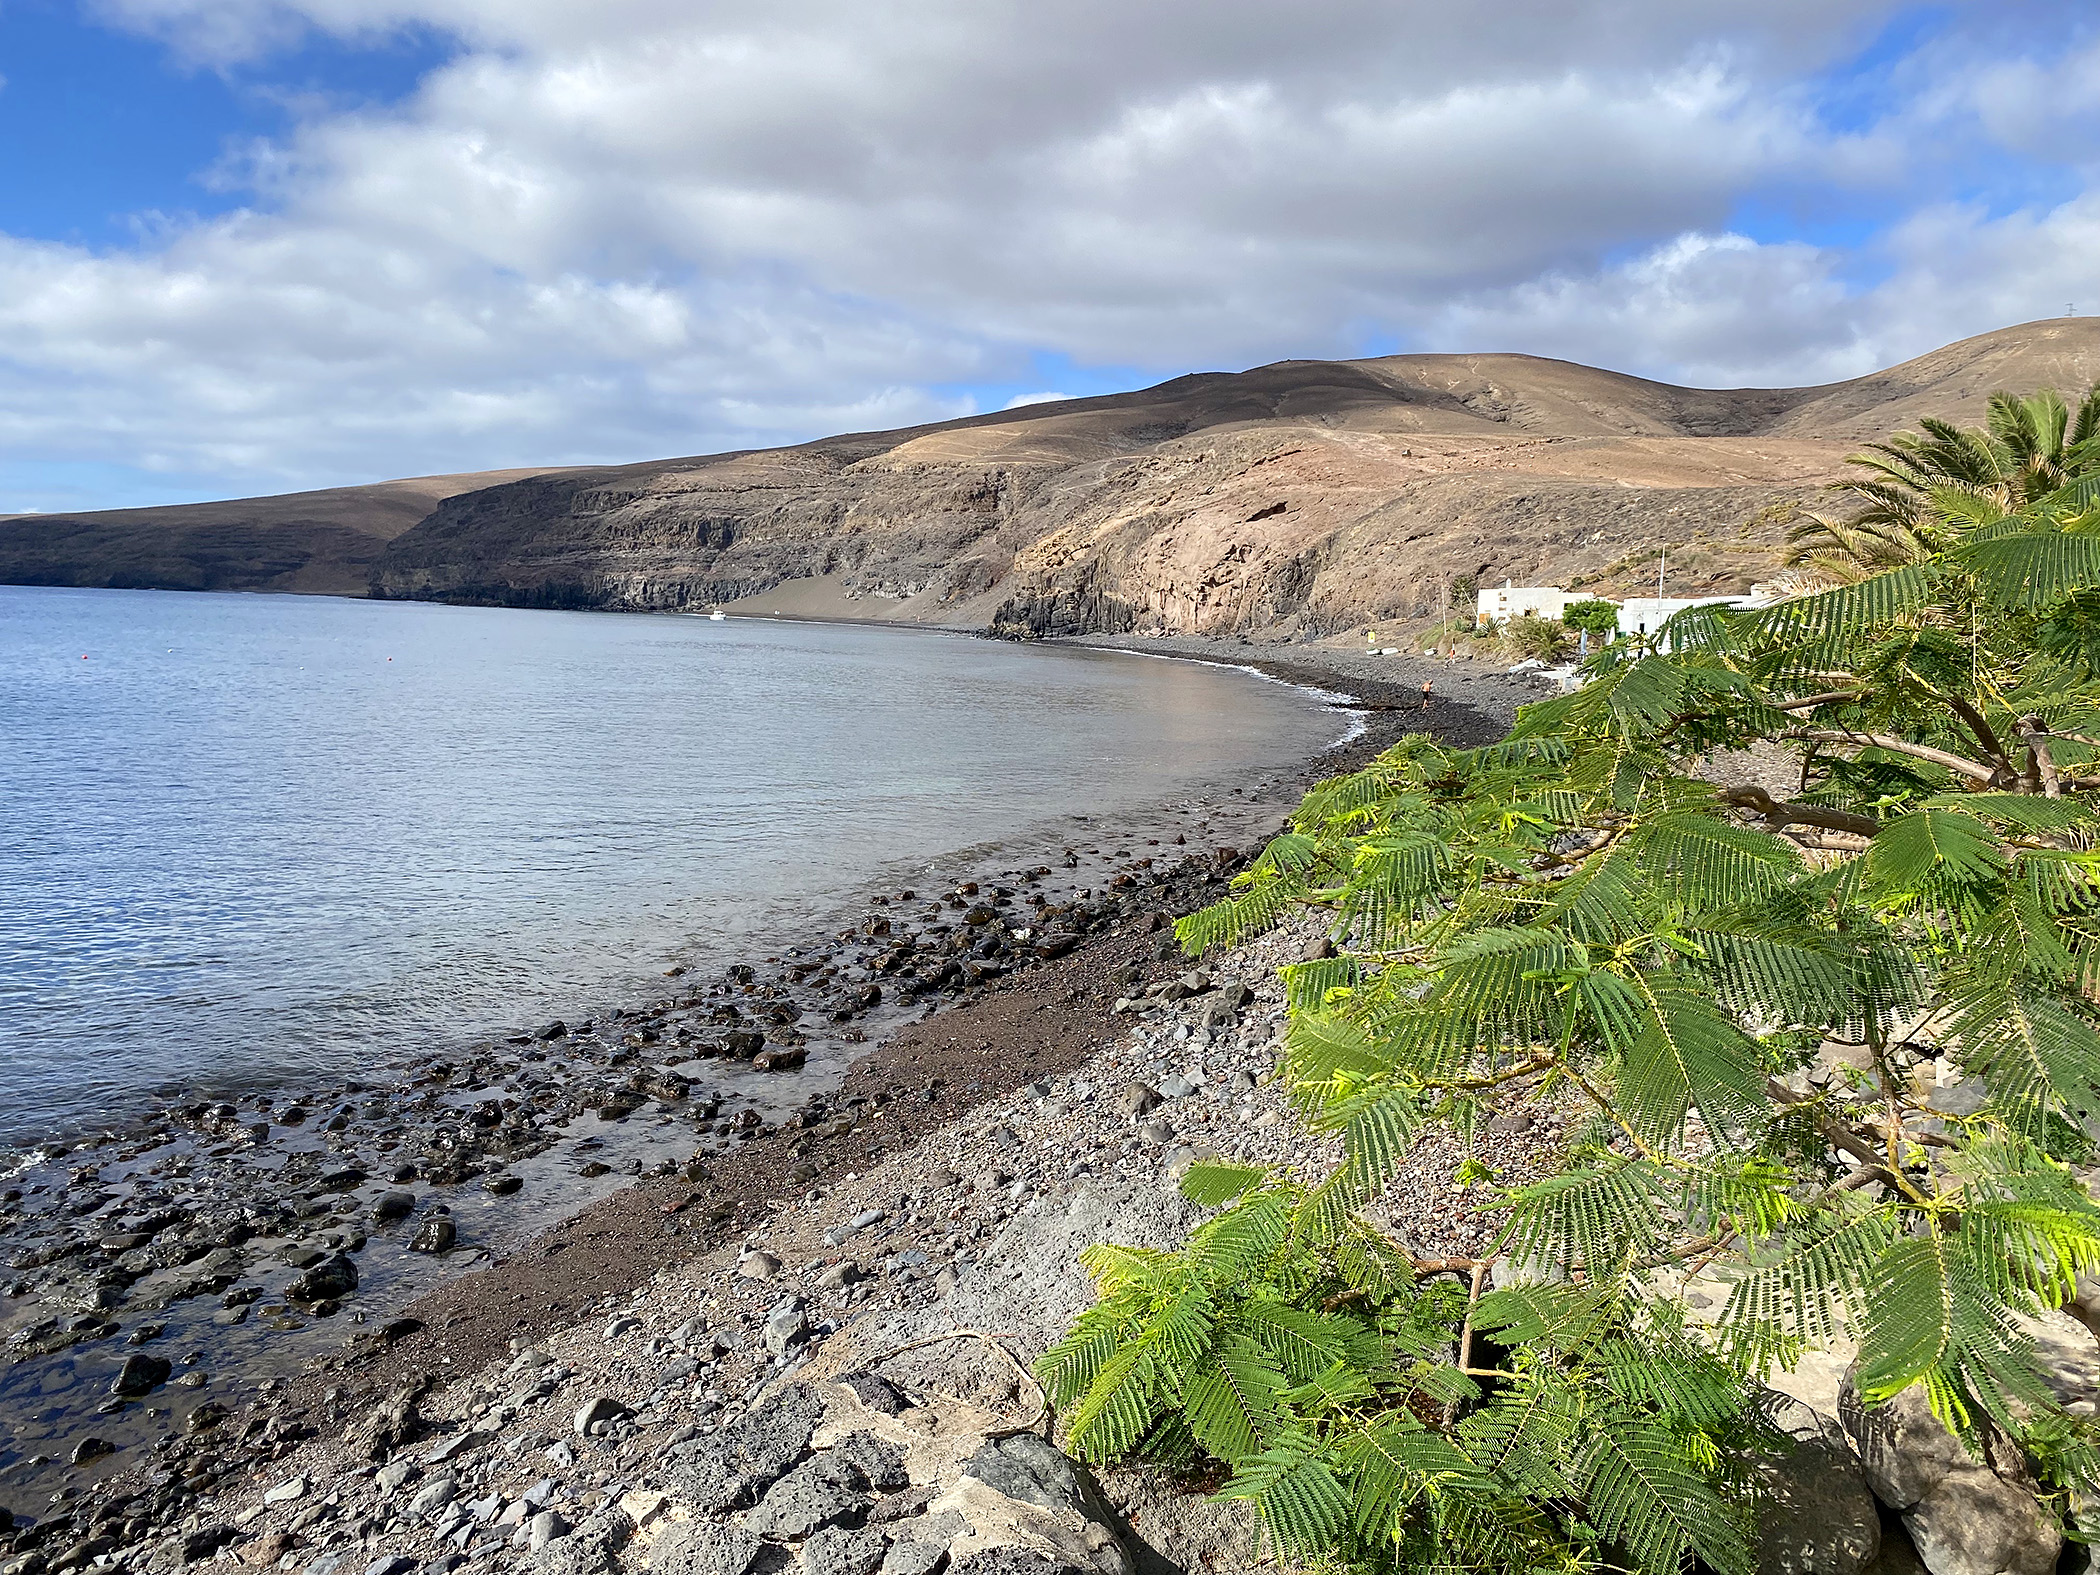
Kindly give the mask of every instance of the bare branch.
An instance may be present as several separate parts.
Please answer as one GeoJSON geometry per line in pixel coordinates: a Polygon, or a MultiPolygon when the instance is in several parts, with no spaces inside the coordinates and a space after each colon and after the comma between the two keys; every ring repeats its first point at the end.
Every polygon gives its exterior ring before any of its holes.
{"type": "Polygon", "coordinates": [[[1848,811],[1776,800],[1761,786],[1745,783],[1724,788],[1718,793],[1721,800],[1735,807],[1753,811],[1762,817],[1768,831],[1781,832],[1791,825],[1800,824],[1871,839],[1881,828],[1880,823],[1868,816],[1848,811]]]}
{"type": "Polygon", "coordinates": [[[1847,743],[1860,747],[1875,747],[1938,764],[1987,786],[1996,785],[2005,774],[2003,770],[1949,752],[1888,735],[1837,729],[1801,729],[1788,732],[1785,736],[1792,739],[1847,743]]]}
{"type": "Polygon", "coordinates": [[[1983,747],[1986,755],[2010,773],[2013,769],[2009,755],[1989,723],[1971,703],[1960,695],[1948,694],[1940,697],[1964,722],[1983,747]]]}
{"type": "Polygon", "coordinates": [[[1788,712],[1811,709],[1823,705],[1861,699],[1867,692],[1862,689],[1830,691],[1776,703],[1775,709],[1788,712]]]}
{"type": "Polygon", "coordinates": [[[2030,714],[2021,718],[2018,724],[2021,735],[2028,745],[2030,766],[2038,777],[2043,795],[2052,799],[2061,797],[2062,787],[2047,741],[2048,729],[2040,716],[2030,714]]]}

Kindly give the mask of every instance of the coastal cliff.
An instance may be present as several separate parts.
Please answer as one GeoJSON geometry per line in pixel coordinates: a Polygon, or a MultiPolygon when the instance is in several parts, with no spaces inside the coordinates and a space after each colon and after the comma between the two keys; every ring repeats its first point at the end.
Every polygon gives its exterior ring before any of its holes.
{"type": "Polygon", "coordinates": [[[1559,361],[1516,355],[1404,355],[1349,362],[1289,361],[1244,372],[1193,374],[1133,393],[1044,404],[901,431],[829,438],[795,447],[595,468],[448,477],[226,504],[0,520],[0,582],[312,591],[523,606],[675,611],[713,607],[990,629],[1016,635],[1149,631],[1294,637],[1436,616],[1452,579],[1540,581],[1622,594],[1651,585],[1664,550],[1674,594],[1738,592],[1772,572],[1772,549],[1854,450],[1931,414],[1974,422],[1993,389],[2084,388],[2100,373],[2100,323],[2058,318],[1968,339],[1882,372],[1821,388],[1723,391],[1681,388],[1559,361]]]}
{"type": "Polygon", "coordinates": [[[1686,389],[1526,356],[1399,356],[1349,363],[1287,362],[1242,373],[1188,376],[1136,393],[1048,404],[911,431],[830,439],[800,447],[540,478],[453,497],[387,547],[374,574],[374,594],[518,604],[673,610],[739,603],[753,610],[986,627],[1017,635],[1123,632],[1325,634],[1371,622],[1436,616],[1452,578],[1539,580],[1625,592],[1652,583],[1659,551],[1670,552],[1672,590],[1690,594],[1741,590],[1768,574],[1783,531],[1858,446],[1931,412],[1974,419],[1991,389],[2053,383],[2082,389],[2100,369],[2100,326],[2076,321],[2034,324],[1972,339],[1883,373],[1817,389],[1720,391],[1686,389]]]}

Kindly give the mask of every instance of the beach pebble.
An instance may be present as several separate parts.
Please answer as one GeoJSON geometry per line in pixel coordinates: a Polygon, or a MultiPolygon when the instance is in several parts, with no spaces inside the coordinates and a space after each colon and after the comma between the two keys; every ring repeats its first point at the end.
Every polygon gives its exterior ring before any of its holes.
{"type": "Polygon", "coordinates": [[[71,1453],[70,1459],[73,1466],[81,1466],[116,1452],[117,1445],[98,1437],[90,1436],[80,1440],[71,1453]]]}
{"type": "Polygon", "coordinates": [[[594,1432],[602,1432],[608,1424],[628,1414],[628,1409],[619,1401],[609,1396],[600,1395],[586,1402],[576,1413],[574,1424],[576,1433],[581,1436],[589,1436],[594,1432]]]}
{"type": "Polygon", "coordinates": [[[540,1511],[529,1524],[528,1543],[530,1553],[539,1554],[551,1543],[569,1534],[570,1528],[557,1511],[551,1510],[540,1511]]]}
{"type": "Polygon", "coordinates": [[[455,1478],[448,1474],[433,1479],[422,1487],[410,1501],[409,1512],[418,1516],[426,1517],[449,1505],[457,1495],[458,1484],[455,1478]]]}
{"type": "Polygon", "coordinates": [[[764,1344],[769,1353],[776,1358],[784,1356],[790,1346],[800,1341],[807,1332],[807,1320],[799,1298],[790,1298],[774,1308],[768,1316],[763,1335],[764,1344]]]}

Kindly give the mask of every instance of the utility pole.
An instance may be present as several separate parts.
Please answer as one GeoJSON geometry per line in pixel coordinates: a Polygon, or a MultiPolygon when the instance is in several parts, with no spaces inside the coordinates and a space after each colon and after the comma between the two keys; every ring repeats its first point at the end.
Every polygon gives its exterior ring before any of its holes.
{"type": "Polygon", "coordinates": [[[1657,595],[1659,600],[1664,598],[1665,594],[1664,585],[1667,563],[1667,545],[1661,549],[1661,557],[1658,569],[1657,595]]]}
{"type": "Polygon", "coordinates": [[[1441,580],[1441,605],[1438,644],[1448,658],[1452,645],[1450,627],[1450,599],[1451,583],[1450,578],[1447,573],[1441,580]]]}

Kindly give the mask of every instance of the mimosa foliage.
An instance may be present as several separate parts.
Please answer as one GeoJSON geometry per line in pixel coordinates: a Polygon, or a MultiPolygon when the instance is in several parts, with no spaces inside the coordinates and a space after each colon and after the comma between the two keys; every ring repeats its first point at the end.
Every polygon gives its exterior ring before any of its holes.
{"type": "Polygon", "coordinates": [[[1180,922],[1191,953],[1229,944],[1308,908],[1323,917],[1340,955],[1284,970],[1289,1019],[1279,1072],[1308,1123],[1342,1137],[1346,1160],[1318,1187],[1228,1164],[1197,1166],[1184,1187],[1215,1214],[1174,1254],[1100,1248],[1087,1257],[1101,1296],[1039,1368],[1081,1453],[1221,1460],[1286,1551],[1367,1569],[1751,1568],[1754,1502],[1746,1462],[1770,1442],[1760,1381],[1811,1342],[1858,1341],[1857,1384],[1870,1404],[1919,1385],[1946,1426],[2040,1438],[2068,1477],[2099,1457],[2091,1430],[2052,1402],[2019,1321],[2061,1304],[2100,1263],[2100,1213],[2070,1168],[2091,1161],[2088,1121],[2100,1100],[2100,519],[2086,483],[1978,511],[1958,488],[1912,535],[1929,546],[1850,583],[1750,613],[1701,608],[1664,655],[1621,645],[1592,660],[1582,689],[1526,708],[1506,742],[1464,751],[1412,736],[1357,773],[1320,785],[1228,899],[1180,922]],[[1570,1107],[1579,1133],[1558,1175],[1478,1196],[1500,1230],[1483,1259],[1417,1261],[1375,1225],[1376,1204],[1426,1126],[1469,1131],[1526,1100],[1570,1107]],[[1724,1281],[1725,1311],[1697,1319],[1684,1289],[1689,1273],[1724,1281]]]}

